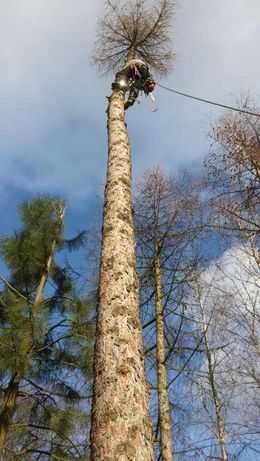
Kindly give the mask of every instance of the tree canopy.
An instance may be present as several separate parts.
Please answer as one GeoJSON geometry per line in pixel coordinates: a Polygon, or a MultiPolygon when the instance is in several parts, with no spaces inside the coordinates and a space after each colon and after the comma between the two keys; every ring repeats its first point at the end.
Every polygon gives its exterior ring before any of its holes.
{"type": "Polygon", "coordinates": [[[147,0],[131,0],[127,1],[119,0],[106,0],[106,11],[104,17],[99,23],[94,60],[101,70],[105,71],[114,71],[119,69],[129,57],[139,57],[148,63],[153,70],[163,74],[168,71],[173,61],[172,40],[170,32],[172,27],[172,21],[174,5],[172,0],[162,0],[154,2],[147,0]]]}

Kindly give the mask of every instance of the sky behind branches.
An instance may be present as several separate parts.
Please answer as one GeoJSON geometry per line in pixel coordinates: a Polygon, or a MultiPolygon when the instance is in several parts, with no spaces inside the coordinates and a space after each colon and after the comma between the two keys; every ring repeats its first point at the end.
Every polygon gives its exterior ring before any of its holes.
{"type": "MultiPolygon", "coordinates": [[[[22,199],[42,193],[59,193],[70,202],[70,222],[77,222],[76,228],[87,225],[102,194],[105,177],[106,151],[106,126],[105,115],[106,97],[110,92],[111,76],[101,78],[90,62],[98,17],[102,16],[104,0],[89,1],[83,0],[10,0],[6,3],[2,0],[0,4],[1,69],[0,82],[0,95],[2,116],[0,120],[0,150],[2,159],[0,173],[0,204],[4,218],[0,233],[14,224],[15,206],[22,199]]],[[[176,6],[173,42],[176,54],[175,69],[161,82],[175,88],[230,104],[236,104],[242,94],[249,92],[259,104],[260,92],[258,85],[259,66],[258,49],[260,38],[260,5],[258,0],[219,0],[215,2],[207,0],[178,0],[176,6]]],[[[156,93],[157,112],[152,112],[150,101],[143,99],[127,115],[133,150],[134,172],[135,179],[147,169],[159,163],[169,173],[183,166],[196,172],[200,168],[202,159],[208,149],[207,133],[211,124],[224,111],[187,100],[158,89],[156,93]]]]}
{"type": "MultiPolygon", "coordinates": [[[[0,180],[0,207],[1,211],[0,234],[13,231],[17,224],[16,206],[21,200],[31,198],[40,193],[59,194],[68,200],[67,221],[69,236],[73,236],[75,232],[93,225],[99,217],[106,169],[106,122],[105,118],[106,98],[110,93],[112,76],[100,77],[91,62],[97,19],[103,15],[104,0],[0,0],[0,38],[1,42],[0,59],[1,70],[0,77],[0,153],[1,157],[0,180]]],[[[260,15],[260,0],[176,0],[176,6],[173,35],[173,45],[176,56],[174,70],[162,80],[162,84],[206,98],[229,104],[237,104],[241,95],[249,92],[260,107],[259,71],[260,15]]],[[[197,173],[208,150],[209,143],[207,137],[210,126],[224,111],[194,102],[158,89],[156,93],[157,112],[153,112],[150,102],[144,99],[126,114],[133,151],[133,171],[135,180],[147,169],[159,164],[168,173],[174,173],[178,168],[185,167],[191,171],[197,173]]]]}

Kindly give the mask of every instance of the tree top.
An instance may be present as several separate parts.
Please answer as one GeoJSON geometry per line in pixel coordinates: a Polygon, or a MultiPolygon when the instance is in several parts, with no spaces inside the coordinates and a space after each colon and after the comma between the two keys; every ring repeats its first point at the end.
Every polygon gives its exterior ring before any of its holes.
{"type": "Polygon", "coordinates": [[[171,38],[172,20],[174,9],[174,0],[106,0],[105,12],[104,16],[99,22],[94,57],[94,62],[98,65],[99,69],[106,72],[119,70],[129,59],[135,57],[140,58],[146,62],[153,70],[159,73],[166,73],[170,68],[173,60],[174,54],[172,50],[171,38]]]}

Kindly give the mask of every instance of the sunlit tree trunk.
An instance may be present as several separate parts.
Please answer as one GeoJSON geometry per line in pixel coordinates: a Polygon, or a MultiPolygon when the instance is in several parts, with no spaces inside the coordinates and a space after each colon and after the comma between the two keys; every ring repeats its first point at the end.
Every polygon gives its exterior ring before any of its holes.
{"type": "Polygon", "coordinates": [[[135,243],[132,210],[131,183],[131,163],[129,141],[125,122],[124,99],[124,92],[118,89],[113,91],[108,108],[108,137],[109,149],[107,179],[105,194],[99,292],[99,300],[97,310],[97,322],[94,364],[94,395],[92,411],[91,444],[91,461],[153,461],[152,432],[148,411],[148,391],[144,369],[144,356],[139,315],[138,286],[136,272],[135,243]]]}
{"type": "Polygon", "coordinates": [[[160,438],[160,443],[161,457],[162,461],[173,461],[173,456],[171,432],[171,421],[169,401],[167,387],[167,381],[166,356],[164,338],[164,321],[163,314],[162,291],[161,268],[160,261],[160,257],[156,251],[154,267],[155,293],[156,327],[156,344],[157,366],[157,380],[159,404],[159,416],[160,438]]]}
{"type": "MultiPolygon", "coordinates": [[[[144,369],[144,354],[139,313],[138,288],[136,272],[135,247],[131,190],[131,163],[129,142],[125,121],[125,107],[129,106],[121,89],[116,88],[109,99],[108,116],[108,164],[104,206],[103,227],[96,337],[94,361],[94,391],[92,411],[91,440],[91,461],[149,461],[153,459],[152,435],[151,422],[148,413],[148,392],[144,369]]],[[[134,57],[142,58],[155,70],[166,73],[172,59],[170,31],[173,12],[173,2],[169,0],[160,1],[157,8],[147,2],[136,0],[125,2],[107,0],[104,18],[100,22],[94,59],[102,70],[119,70],[134,57]]]]}
{"type": "MultiPolygon", "coordinates": [[[[38,286],[36,290],[35,297],[32,310],[34,315],[37,311],[37,309],[41,303],[43,299],[44,295],[44,290],[49,276],[53,261],[53,258],[57,244],[57,241],[54,239],[52,243],[50,253],[47,259],[45,267],[42,273],[40,281],[38,286]]],[[[65,212],[65,208],[62,204],[56,211],[57,215],[57,225],[61,228],[64,220],[65,212]]]]}
{"type": "Polygon", "coordinates": [[[38,286],[36,291],[35,298],[33,306],[33,312],[36,313],[37,309],[41,303],[43,299],[44,289],[48,280],[49,275],[51,268],[53,260],[53,256],[55,249],[56,245],[56,241],[54,240],[52,244],[51,252],[47,260],[46,266],[42,274],[39,285],[38,286]]]}

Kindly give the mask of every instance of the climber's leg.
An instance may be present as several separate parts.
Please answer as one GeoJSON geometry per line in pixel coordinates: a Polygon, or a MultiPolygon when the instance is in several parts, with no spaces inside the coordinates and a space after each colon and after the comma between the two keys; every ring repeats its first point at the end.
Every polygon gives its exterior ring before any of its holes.
{"type": "Polygon", "coordinates": [[[137,88],[132,87],[130,90],[129,95],[127,101],[126,100],[124,107],[126,111],[129,107],[133,106],[136,101],[137,97],[138,99],[139,92],[137,88]]]}

